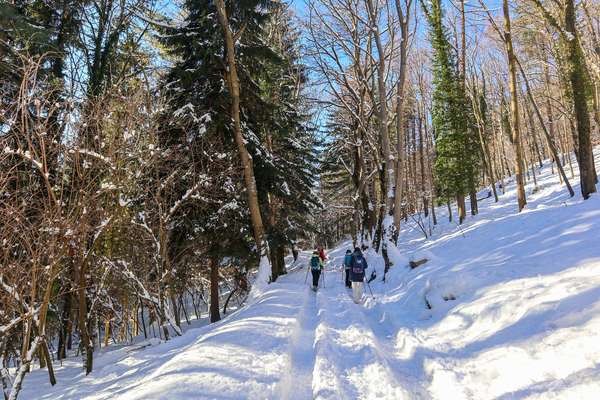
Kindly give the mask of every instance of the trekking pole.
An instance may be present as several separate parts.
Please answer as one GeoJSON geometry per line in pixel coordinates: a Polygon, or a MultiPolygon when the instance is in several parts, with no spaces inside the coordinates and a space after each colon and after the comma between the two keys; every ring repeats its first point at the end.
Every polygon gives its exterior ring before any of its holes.
{"type": "Polygon", "coordinates": [[[307,270],[306,271],[304,284],[306,284],[308,275],[308,271],[310,268],[311,267],[307,266],[307,270]]]}
{"type": "Polygon", "coordinates": [[[373,292],[371,288],[370,284],[366,278],[364,280],[366,283],[368,287],[373,299],[375,299],[373,292]]]}

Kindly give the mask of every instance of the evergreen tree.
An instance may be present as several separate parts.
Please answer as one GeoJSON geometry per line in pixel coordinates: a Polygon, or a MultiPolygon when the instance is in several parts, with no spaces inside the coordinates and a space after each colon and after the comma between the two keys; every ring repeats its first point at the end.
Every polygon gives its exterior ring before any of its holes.
{"type": "MultiPolygon", "coordinates": [[[[270,244],[273,280],[284,271],[284,249],[307,225],[311,209],[319,203],[312,190],[316,173],[315,134],[308,124],[308,116],[303,110],[301,91],[306,79],[304,67],[299,64],[298,39],[280,5],[270,2],[262,2],[259,8],[255,2],[232,2],[227,5],[230,23],[235,25],[247,21],[238,42],[239,52],[236,57],[240,82],[241,123],[248,150],[252,156],[262,216],[267,225],[267,239],[270,244]]],[[[162,145],[175,147],[189,152],[189,161],[198,165],[198,170],[202,172],[215,157],[227,158],[229,165],[239,165],[235,147],[233,127],[230,111],[230,98],[229,89],[223,77],[227,74],[223,34],[214,34],[221,31],[213,1],[186,1],[184,7],[188,16],[183,26],[164,29],[162,40],[175,62],[165,79],[165,92],[170,101],[164,112],[162,145]],[[215,145],[221,149],[215,154],[215,145]]],[[[231,255],[230,238],[237,238],[236,243],[240,243],[240,253],[250,260],[252,232],[250,228],[247,207],[238,207],[246,201],[241,194],[245,188],[237,170],[227,170],[232,190],[222,194],[223,203],[236,208],[236,214],[227,214],[231,221],[221,218],[223,209],[214,207],[202,214],[203,237],[211,242],[210,247],[216,255],[231,255]],[[215,221],[207,229],[206,219],[215,221]],[[231,226],[244,226],[232,232],[231,226]]],[[[182,181],[181,191],[190,185],[182,181]]],[[[235,31],[242,26],[233,26],[235,31]]]]}
{"type": "Polygon", "coordinates": [[[268,152],[265,157],[255,157],[255,167],[260,203],[264,205],[262,214],[267,216],[266,225],[273,267],[272,280],[285,273],[284,262],[284,247],[288,246],[304,232],[312,230],[310,219],[313,210],[319,206],[319,197],[313,190],[318,167],[316,155],[317,140],[302,98],[302,91],[307,79],[305,66],[300,64],[299,35],[295,30],[285,9],[281,5],[273,10],[273,15],[266,28],[265,42],[278,57],[267,60],[254,79],[258,84],[260,101],[255,111],[257,118],[256,122],[260,140],[268,152]]]}
{"type": "Polygon", "coordinates": [[[435,148],[436,152],[435,173],[440,197],[448,199],[455,196],[458,204],[460,221],[464,221],[465,215],[464,197],[475,184],[480,160],[480,154],[471,107],[458,69],[458,65],[443,22],[444,15],[441,0],[432,0],[429,7],[421,0],[430,28],[430,39],[433,50],[433,61],[432,123],[435,130],[435,148]]]}

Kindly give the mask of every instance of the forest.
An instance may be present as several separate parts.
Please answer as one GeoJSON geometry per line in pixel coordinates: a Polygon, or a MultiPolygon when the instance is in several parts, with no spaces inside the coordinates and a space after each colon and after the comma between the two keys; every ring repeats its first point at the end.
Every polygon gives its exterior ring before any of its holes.
{"type": "Polygon", "coordinates": [[[592,148],[600,143],[600,1],[594,0],[237,0],[0,0],[0,376],[4,399],[17,400],[31,369],[44,369],[52,386],[56,383],[55,367],[68,357],[77,357],[86,375],[94,372],[94,354],[104,347],[130,342],[139,336],[167,341],[181,335],[190,321],[207,317],[211,324],[260,295],[260,291],[286,274],[286,256],[317,247],[330,248],[346,238],[379,254],[384,259],[383,282],[394,263],[388,251],[403,241],[401,227],[411,225],[425,240],[434,234],[442,216],[435,213],[443,205],[447,221],[459,227],[478,214],[478,203],[487,198],[497,202],[513,178],[517,194],[513,209],[527,211],[528,197],[536,193],[540,171],[546,159],[567,195],[587,201],[595,194],[598,181],[592,148]]]}

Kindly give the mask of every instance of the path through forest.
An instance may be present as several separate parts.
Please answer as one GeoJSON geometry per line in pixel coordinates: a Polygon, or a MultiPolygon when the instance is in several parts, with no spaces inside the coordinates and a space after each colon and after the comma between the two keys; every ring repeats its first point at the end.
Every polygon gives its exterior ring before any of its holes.
{"type": "MultiPolygon", "coordinates": [[[[354,304],[351,297],[351,291],[344,286],[341,265],[346,248],[335,249],[330,253],[324,278],[317,293],[310,290],[310,274],[306,280],[306,267],[281,279],[290,285],[296,285],[305,288],[297,291],[303,294],[302,305],[297,316],[297,324],[291,337],[290,367],[281,380],[283,399],[341,399],[374,398],[383,399],[420,398],[414,384],[402,374],[393,357],[393,336],[384,323],[377,321],[378,317],[365,310],[363,304],[354,304]]],[[[365,286],[365,301],[371,306],[370,294],[365,286]]],[[[308,259],[308,254],[303,254],[304,259],[308,259]]],[[[303,259],[301,264],[307,264],[303,259]]]]}
{"type": "Polygon", "coordinates": [[[459,227],[448,221],[444,207],[437,208],[439,223],[433,236],[426,241],[410,221],[404,224],[399,248],[387,247],[394,265],[382,283],[383,259],[370,248],[365,257],[380,276],[372,284],[376,299],[372,299],[367,288],[364,304],[354,304],[342,281],[341,264],[350,242],[344,242],[330,252],[323,285],[316,294],[310,290],[310,277],[306,273],[310,251],[302,252],[297,263],[289,262],[288,275],[282,276],[251,303],[212,325],[188,329],[184,335],[159,344],[157,339],[122,347],[110,346],[98,352],[94,372],[86,377],[78,357],[69,358],[56,368],[58,384],[50,388],[45,370],[36,369],[29,375],[21,398],[41,400],[284,399],[434,399],[481,400],[504,399],[596,399],[600,388],[600,261],[596,248],[600,227],[600,196],[587,201],[570,198],[548,166],[540,172],[538,189],[530,193],[527,210],[517,214],[514,204],[516,193],[512,181],[497,204],[490,198],[480,201],[480,214],[459,227]],[[413,271],[408,267],[408,259],[428,258],[429,262],[413,271]]]}
{"type": "Polygon", "coordinates": [[[302,293],[303,299],[302,306],[297,316],[297,320],[292,333],[290,343],[289,365],[283,372],[281,383],[281,398],[285,400],[297,398],[311,398],[312,392],[313,371],[315,362],[314,346],[315,336],[315,331],[319,321],[314,293],[306,288],[297,292],[302,293]]]}

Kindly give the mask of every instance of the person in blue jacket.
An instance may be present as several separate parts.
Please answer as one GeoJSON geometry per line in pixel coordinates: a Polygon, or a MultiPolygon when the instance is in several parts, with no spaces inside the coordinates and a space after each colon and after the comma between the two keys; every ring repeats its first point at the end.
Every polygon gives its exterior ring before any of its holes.
{"type": "Polygon", "coordinates": [[[361,248],[356,247],[352,256],[350,266],[350,280],[352,281],[353,299],[355,303],[359,303],[362,297],[363,291],[363,283],[365,276],[365,271],[367,270],[368,266],[367,262],[360,249],[361,248]]]}
{"type": "Polygon", "coordinates": [[[351,288],[350,273],[350,266],[352,258],[352,254],[351,250],[347,249],[344,259],[345,280],[345,285],[347,288],[351,288]]]}

